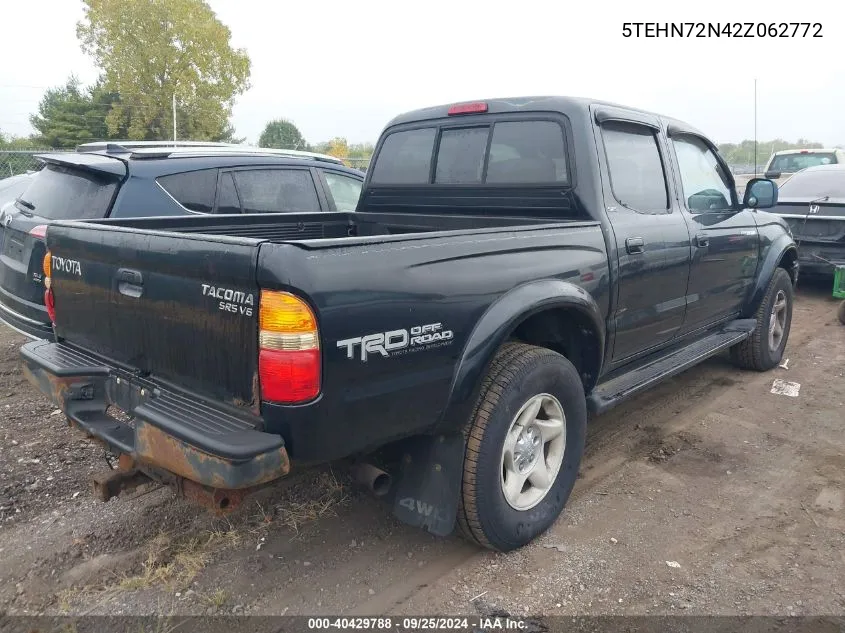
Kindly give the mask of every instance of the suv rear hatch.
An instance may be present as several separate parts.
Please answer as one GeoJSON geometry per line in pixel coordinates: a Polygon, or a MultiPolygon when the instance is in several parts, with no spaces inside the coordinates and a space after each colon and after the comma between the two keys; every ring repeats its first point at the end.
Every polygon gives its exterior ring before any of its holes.
{"type": "Polygon", "coordinates": [[[73,219],[93,219],[106,217],[126,171],[125,163],[117,159],[100,155],[69,153],[38,156],[45,164],[14,204],[5,208],[0,219],[0,320],[31,336],[46,337],[51,335],[50,321],[44,305],[43,258],[46,253],[45,238],[47,226],[56,220],[73,219]]]}

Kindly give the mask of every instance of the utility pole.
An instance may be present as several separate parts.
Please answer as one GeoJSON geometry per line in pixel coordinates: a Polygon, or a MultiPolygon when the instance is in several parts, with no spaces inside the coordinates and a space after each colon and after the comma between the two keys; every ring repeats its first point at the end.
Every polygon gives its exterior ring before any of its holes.
{"type": "Polygon", "coordinates": [[[172,108],[173,130],[173,137],[174,147],[176,144],[177,137],[176,124],[176,97],[174,92],[172,96],[172,108]]]}
{"type": "MultiPolygon", "coordinates": [[[[757,121],[757,80],[755,77],[754,82],[754,176],[757,177],[758,173],[757,167],[758,161],[758,152],[757,121]]],[[[174,125],[174,131],[175,129],[175,123],[174,125]]]]}

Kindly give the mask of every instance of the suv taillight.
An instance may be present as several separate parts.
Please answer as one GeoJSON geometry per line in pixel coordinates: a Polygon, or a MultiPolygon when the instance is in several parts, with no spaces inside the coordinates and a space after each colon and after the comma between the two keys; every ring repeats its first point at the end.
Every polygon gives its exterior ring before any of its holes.
{"type": "Polygon", "coordinates": [[[308,304],[297,296],[284,292],[262,290],[259,308],[259,375],[262,400],[291,404],[311,400],[319,394],[321,385],[321,361],[319,345],[319,335],[315,316],[308,304]]]}
{"type": "Polygon", "coordinates": [[[45,288],[44,298],[45,306],[52,323],[55,323],[55,313],[54,298],[51,283],[51,265],[52,257],[50,251],[47,251],[43,258],[42,263],[43,281],[45,288]]]}

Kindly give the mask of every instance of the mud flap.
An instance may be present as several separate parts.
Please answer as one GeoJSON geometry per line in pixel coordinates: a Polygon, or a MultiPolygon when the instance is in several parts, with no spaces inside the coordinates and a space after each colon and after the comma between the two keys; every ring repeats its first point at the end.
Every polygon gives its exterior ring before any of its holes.
{"type": "Polygon", "coordinates": [[[393,513],[400,520],[415,527],[420,527],[437,536],[448,536],[453,530],[455,525],[462,477],[462,469],[465,447],[464,437],[460,434],[451,435],[427,436],[416,438],[405,447],[398,480],[394,488],[393,513]]]}

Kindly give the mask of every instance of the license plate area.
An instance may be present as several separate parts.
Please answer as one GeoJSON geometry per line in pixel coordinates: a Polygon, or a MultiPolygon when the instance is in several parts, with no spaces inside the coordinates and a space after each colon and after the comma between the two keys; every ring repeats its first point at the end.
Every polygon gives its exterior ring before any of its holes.
{"type": "Polygon", "coordinates": [[[128,419],[133,418],[133,411],[139,406],[155,396],[158,392],[157,388],[146,381],[119,373],[113,372],[105,384],[108,408],[107,413],[116,420],[124,423],[128,419]]]}
{"type": "Polygon", "coordinates": [[[7,233],[3,249],[3,254],[11,259],[18,261],[22,261],[24,247],[23,243],[19,241],[7,233]]]}

